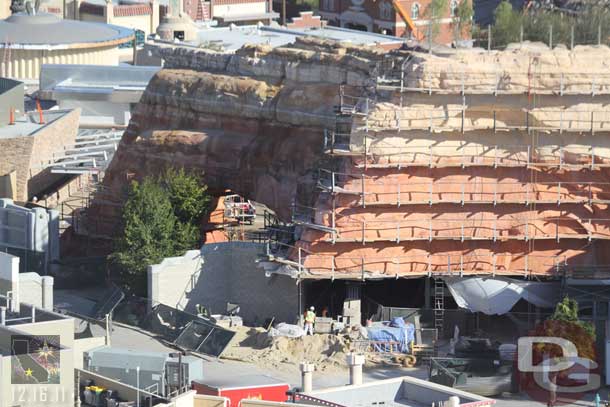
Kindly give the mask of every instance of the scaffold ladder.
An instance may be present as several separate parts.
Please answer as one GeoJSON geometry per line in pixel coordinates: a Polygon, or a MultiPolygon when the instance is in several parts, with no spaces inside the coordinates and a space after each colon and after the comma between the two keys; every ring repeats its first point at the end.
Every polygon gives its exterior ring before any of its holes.
{"type": "Polygon", "coordinates": [[[445,306],[444,302],[445,292],[445,286],[444,281],[440,278],[434,278],[434,325],[440,339],[443,333],[444,327],[444,314],[445,306]]]}

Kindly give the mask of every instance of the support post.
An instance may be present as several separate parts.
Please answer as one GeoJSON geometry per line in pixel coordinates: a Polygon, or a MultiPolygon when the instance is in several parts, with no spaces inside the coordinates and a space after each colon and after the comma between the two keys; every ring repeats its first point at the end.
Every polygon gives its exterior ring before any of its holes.
{"type": "Polygon", "coordinates": [[[310,393],[313,389],[313,373],[315,369],[315,365],[308,362],[304,361],[299,364],[301,375],[301,391],[304,393],[310,393]]]}
{"type": "Polygon", "coordinates": [[[490,51],[491,49],[491,42],[492,38],[491,25],[488,25],[488,45],[487,50],[490,51]]]}
{"type": "Polygon", "coordinates": [[[552,23],[549,27],[549,48],[552,49],[553,39],[553,28],[552,23]]]}
{"type": "Polygon", "coordinates": [[[524,28],[522,24],[520,27],[520,42],[522,45],[524,38],[524,28]]]}
{"type": "Polygon", "coordinates": [[[570,46],[570,49],[573,50],[574,48],[574,25],[572,25],[571,28],[570,46]]]}
{"type": "Polygon", "coordinates": [[[362,207],[365,208],[366,208],[365,195],[365,176],[363,172],[361,175],[361,187],[362,203],[362,207]]]}
{"type": "Polygon", "coordinates": [[[399,182],[397,185],[397,207],[400,207],[401,203],[401,185],[399,182]]]}
{"type": "Polygon", "coordinates": [[[356,354],[352,352],[346,357],[349,368],[349,385],[361,385],[363,382],[363,377],[362,368],[364,364],[365,359],[364,355],[360,354],[356,354]]]}
{"type": "Polygon", "coordinates": [[[3,306],[1,306],[0,309],[0,326],[5,326],[6,324],[6,312],[7,308],[3,306]]]}

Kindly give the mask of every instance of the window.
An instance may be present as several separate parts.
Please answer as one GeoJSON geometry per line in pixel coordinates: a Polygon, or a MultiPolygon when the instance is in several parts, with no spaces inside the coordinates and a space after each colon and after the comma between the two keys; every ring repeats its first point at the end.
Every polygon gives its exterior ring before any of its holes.
{"type": "Polygon", "coordinates": [[[419,4],[415,3],[414,3],[411,8],[411,19],[414,20],[418,19],[419,18],[419,14],[420,8],[419,4]]]}
{"type": "Polygon", "coordinates": [[[380,19],[391,20],[392,16],[392,6],[387,2],[380,2],[379,5],[379,13],[380,19]]]}
{"type": "Polygon", "coordinates": [[[322,4],[322,8],[325,10],[330,11],[334,11],[334,0],[323,0],[322,4]]]}
{"type": "Polygon", "coordinates": [[[457,0],[451,0],[450,7],[450,17],[454,18],[455,17],[457,16],[458,2],[457,0]]]}

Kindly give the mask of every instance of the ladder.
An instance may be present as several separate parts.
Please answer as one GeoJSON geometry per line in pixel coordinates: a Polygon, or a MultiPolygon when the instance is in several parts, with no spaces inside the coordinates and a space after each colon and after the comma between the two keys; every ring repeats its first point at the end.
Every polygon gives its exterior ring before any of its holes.
{"type": "Polygon", "coordinates": [[[445,307],[444,303],[445,289],[445,285],[443,280],[439,278],[434,278],[434,326],[437,331],[437,334],[439,339],[443,336],[444,330],[444,313],[445,307]]]}

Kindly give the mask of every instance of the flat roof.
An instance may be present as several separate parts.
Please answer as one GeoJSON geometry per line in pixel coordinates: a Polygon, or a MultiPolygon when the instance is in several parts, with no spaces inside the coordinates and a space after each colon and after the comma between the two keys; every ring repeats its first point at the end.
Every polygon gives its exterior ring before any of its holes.
{"type": "Polygon", "coordinates": [[[96,22],[87,22],[60,18],[52,14],[40,13],[30,15],[26,13],[18,13],[10,16],[4,20],[0,21],[0,37],[4,43],[3,47],[7,47],[19,49],[65,49],[84,44],[114,43],[118,44],[133,40],[134,31],[128,28],[96,22]]]}
{"type": "Polygon", "coordinates": [[[39,122],[39,112],[28,112],[21,116],[15,118],[15,125],[8,125],[0,126],[0,139],[4,139],[29,136],[35,133],[49,124],[71,112],[73,110],[48,110],[43,112],[44,123],[39,122]]]}
{"type": "Polygon", "coordinates": [[[220,46],[227,52],[233,52],[248,44],[265,44],[274,47],[280,47],[295,42],[297,37],[310,36],[358,45],[401,44],[405,42],[403,38],[362,31],[329,26],[321,28],[291,29],[284,28],[276,24],[268,26],[255,25],[224,27],[208,27],[199,23],[198,41],[178,43],[170,43],[176,45],[197,46],[207,43],[220,46]]]}
{"type": "Polygon", "coordinates": [[[289,384],[284,381],[278,379],[267,375],[255,374],[240,374],[229,377],[211,377],[195,381],[198,383],[212,388],[225,390],[238,389],[245,389],[255,387],[268,387],[285,385],[289,386],[289,384]]]}
{"type": "Polygon", "coordinates": [[[77,94],[111,93],[116,91],[141,93],[146,87],[152,78],[161,68],[153,66],[114,66],[92,65],[52,64],[44,64],[41,69],[39,83],[40,92],[66,93],[77,94]]]}

